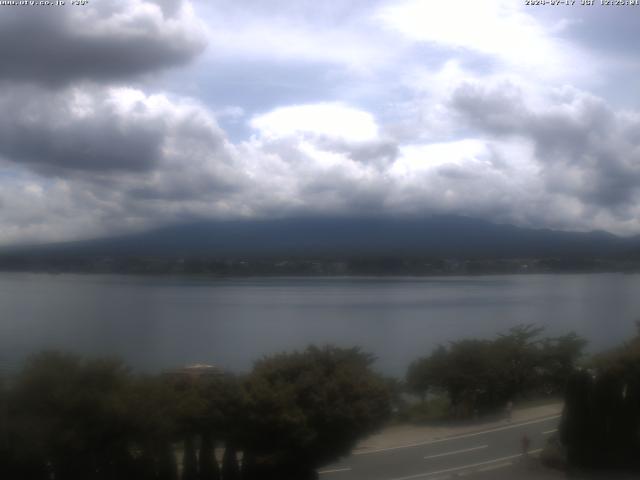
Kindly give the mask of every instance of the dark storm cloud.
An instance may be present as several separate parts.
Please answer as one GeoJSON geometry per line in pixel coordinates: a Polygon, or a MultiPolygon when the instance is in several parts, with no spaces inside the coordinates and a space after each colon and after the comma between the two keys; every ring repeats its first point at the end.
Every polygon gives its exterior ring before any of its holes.
{"type": "Polygon", "coordinates": [[[13,88],[10,93],[0,94],[0,109],[4,114],[0,119],[0,155],[16,162],[29,164],[46,173],[55,173],[60,170],[103,171],[138,171],[151,169],[158,161],[166,127],[160,117],[146,114],[144,104],[139,104],[137,112],[129,116],[120,111],[107,92],[101,90],[83,91],[66,90],[54,93],[35,88],[13,88]],[[146,122],[140,122],[140,118],[145,118],[146,122]]]}
{"type": "Polygon", "coordinates": [[[6,160],[49,176],[66,176],[77,174],[93,176],[95,182],[111,181],[111,174],[123,173],[148,174],[155,181],[162,179],[163,186],[171,182],[163,176],[167,168],[175,170],[175,189],[179,189],[188,174],[202,183],[209,181],[220,185],[221,180],[212,178],[223,174],[215,170],[229,163],[230,154],[225,135],[207,110],[192,101],[172,101],[163,95],[146,95],[140,90],[125,88],[107,88],[94,85],[84,84],[77,87],[69,87],[55,92],[35,86],[14,87],[4,92],[0,91],[0,110],[5,114],[0,117],[0,156],[6,160]]]}
{"type": "Polygon", "coordinates": [[[640,127],[640,118],[635,114],[614,111],[601,99],[588,94],[570,89],[563,89],[556,91],[551,103],[535,108],[527,105],[524,100],[524,94],[515,87],[503,84],[498,86],[482,86],[475,84],[465,84],[456,90],[452,98],[452,105],[465,121],[474,127],[497,136],[516,136],[532,141],[549,190],[573,196],[588,204],[604,208],[620,208],[634,201],[639,192],[640,176],[640,137],[635,133],[640,127]]]}
{"type": "Polygon", "coordinates": [[[199,25],[183,7],[185,2],[176,0],[171,4],[167,2],[102,0],[81,8],[68,6],[53,8],[3,8],[0,18],[0,79],[28,81],[55,86],[77,79],[88,79],[104,81],[123,78],[186,63],[205,48],[203,35],[199,25]]]}

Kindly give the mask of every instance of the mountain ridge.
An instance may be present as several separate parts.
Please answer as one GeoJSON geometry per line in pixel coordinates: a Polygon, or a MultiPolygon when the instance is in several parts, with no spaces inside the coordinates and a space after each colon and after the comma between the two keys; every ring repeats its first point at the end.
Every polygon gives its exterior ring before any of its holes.
{"type": "Polygon", "coordinates": [[[352,218],[340,217],[296,218],[268,220],[236,220],[191,222],[162,227],[139,233],[87,240],[36,245],[6,247],[0,250],[0,255],[53,256],[188,256],[229,257],[239,256],[258,257],[285,256],[412,256],[503,258],[560,256],[566,257],[619,255],[637,251],[640,247],[640,239],[636,237],[620,237],[604,231],[574,232],[526,228],[467,217],[443,215],[419,218],[352,218]]]}

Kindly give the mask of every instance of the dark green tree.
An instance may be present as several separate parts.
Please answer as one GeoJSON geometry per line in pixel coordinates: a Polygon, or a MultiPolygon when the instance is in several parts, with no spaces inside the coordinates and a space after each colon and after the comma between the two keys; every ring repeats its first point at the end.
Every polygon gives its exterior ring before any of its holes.
{"type": "Polygon", "coordinates": [[[581,466],[588,465],[592,462],[595,446],[592,425],[592,403],[593,381],[592,375],[585,371],[576,371],[570,377],[567,382],[565,398],[565,405],[560,426],[560,435],[562,443],[567,447],[568,460],[570,464],[581,466]]]}
{"type": "Polygon", "coordinates": [[[379,427],[389,414],[389,395],[384,380],[370,369],[374,358],[358,349],[344,349],[333,347],[310,347],[303,352],[277,355],[258,361],[246,382],[247,400],[246,422],[244,426],[243,450],[253,453],[262,479],[274,474],[279,480],[313,478],[318,467],[349,452],[360,437],[379,427]]]}
{"type": "Polygon", "coordinates": [[[75,356],[56,353],[44,353],[31,358],[16,380],[9,409],[15,427],[16,445],[22,445],[19,455],[28,457],[29,470],[44,470],[62,480],[118,478],[128,474],[133,462],[128,446],[132,431],[124,400],[129,385],[130,377],[127,369],[119,362],[106,360],[85,361],[75,356]]]}
{"type": "Polygon", "coordinates": [[[579,372],[571,376],[565,397],[565,409],[561,426],[562,441],[568,449],[569,464],[579,466],[613,468],[640,468],[640,335],[636,335],[632,340],[617,348],[596,356],[591,363],[590,373],[579,372]]]}
{"type": "Polygon", "coordinates": [[[232,443],[226,443],[225,449],[223,457],[222,472],[222,480],[240,480],[240,469],[238,464],[237,455],[237,451],[232,443]]]}
{"type": "Polygon", "coordinates": [[[440,346],[430,355],[414,362],[408,369],[406,381],[410,390],[424,397],[426,393],[442,391],[447,393],[454,414],[458,416],[468,416],[474,413],[490,412],[504,408],[508,401],[531,395],[546,395],[562,392],[567,378],[572,373],[586,343],[581,338],[573,334],[555,338],[539,338],[544,329],[530,325],[516,327],[492,340],[468,339],[452,342],[447,346],[440,346]]]}
{"type": "Polygon", "coordinates": [[[451,343],[446,351],[438,350],[430,360],[431,365],[430,373],[434,387],[447,391],[455,416],[467,416],[483,408],[492,407],[497,401],[499,394],[504,388],[504,384],[499,381],[499,365],[493,353],[490,342],[482,340],[464,340],[451,343]]]}
{"type": "Polygon", "coordinates": [[[563,394],[565,390],[567,381],[574,371],[578,363],[582,356],[587,343],[585,339],[579,336],[576,333],[572,332],[565,335],[553,338],[543,338],[540,345],[540,364],[541,368],[540,372],[541,388],[542,392],[549,395],[554,395],[563,394]]]}
{"type": "Polygon", "coordinates": [[[8,401],[8,392],[5,383],[4,377],[0,374],[0,467],[8,465],[9,459],[9,432],[8,401]]]}
{"type": "Polygon", "coordinates": [[[199,464],[199,480],[220,480],[220,469],[216,458],[215,457],[214,447],[215,447],[211,433],[204,433],[201,438],[202,438],[198,460],[199,464]]]}
{"type": "Polygon", "coordinates": [[[198,464],[196,450],[193,437],[192,435],[186,435],[184,443],[184,452],[183,463],[182,480],[198,480],[198,464]]]}
{"type": "MultiPolygon", "coordinates": [[[[535,389],[539,384],[541,371],[544,367],[540,349],[540,334],[544,331],[544,327],[538,327],[529,324],[513,327],[505,334],[499,335],[497,339],[492,342],[491,347],[497,372],[502,386],[502,394],[507,398],[512,398],[535,389]]],[[[505,397],[498,400],[503,401],[505,397]]]]}
{"type": "Polygon", "coordinates": [[[447,351],[445,347],[441,345],[429,356],[420,358],[411,363],[408,369],[406,377],[406,384],[409,391],[421,397],[424,402],[427,394],[442,387],[443,362],[446,362],[447,351]]]}
{"type": "Polygon", "coordinates": [[[245,450],[243,453],[241,468],[241,480],[260,480],[260,478],[257,466],[257,462],[255,454],[250,450],[245,450]]]}
{"type": "Polygon", "coordinates": [[[140,472],[139,476],[161,480],[177,480],[178,476],[174,442],[179,438],[180,426],[180,406],[179,395],[172,384],[166,378],[151,376],[142,376],[134,379],[128,393],[127,408],[134,427],[134,432],[132,436],[132,448],[136,453],[136,462],[140,472]]]}
{"type": "Polygon", "coordinates": [[[154,471],[155,474],[152,474],[152,478],[159,480],[178,480],[178,470],[175,453],[173,446],[171,443],[165,440],[160,442],[157,450],[155,462],[157,466],[154,471]]]}

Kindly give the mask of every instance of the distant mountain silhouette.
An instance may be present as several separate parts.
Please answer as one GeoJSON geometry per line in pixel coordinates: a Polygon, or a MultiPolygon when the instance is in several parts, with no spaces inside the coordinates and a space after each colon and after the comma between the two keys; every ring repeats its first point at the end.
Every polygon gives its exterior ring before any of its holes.
{"type": "Polygon", "coordinates": [[[637,251],[640,244],[638,237],[624,238],[600,231],[582,233],[523,228],[459,216],[434,216],[426,218],[303,218],[262,220],[209,221],[169,226],[142,233],[109,238],[8,249],[14,254],[70,256],[207,256],[215,257],[236,256],[361,256],[366,255],[507,258],[560,256],[564,257],[607,256],[637,251]]]}

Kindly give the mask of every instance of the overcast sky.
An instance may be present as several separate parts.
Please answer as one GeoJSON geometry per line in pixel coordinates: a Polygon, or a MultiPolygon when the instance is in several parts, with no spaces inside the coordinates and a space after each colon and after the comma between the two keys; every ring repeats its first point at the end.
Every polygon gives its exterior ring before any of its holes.
{"type": "Polygon", "coordinates": [[[184,220],[207,218],[266,218],[313,215],[406,215],[459,214],[525,226],[573,230],[605,229],[620,234],[640,234],[640,65],[637,40],[640,29],[640,7],[628,6],[526,6],[524,0],[190,0],[92,0],[85,6],[0,6],[0,244],[78,239],[139,230],[184,220]]]}

